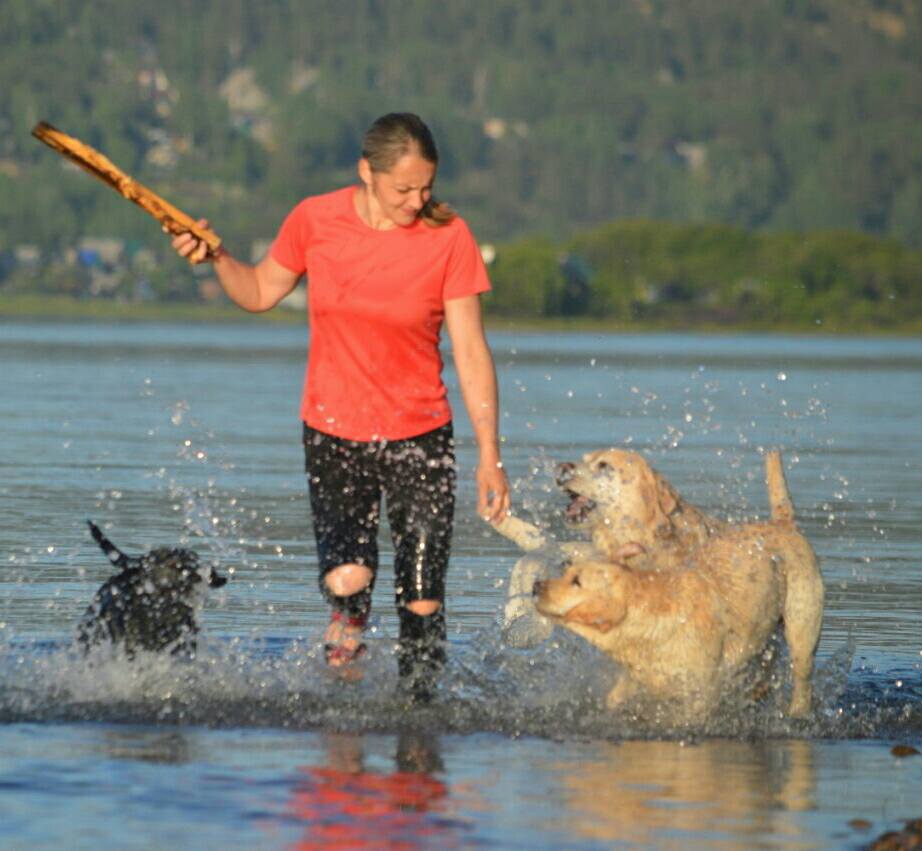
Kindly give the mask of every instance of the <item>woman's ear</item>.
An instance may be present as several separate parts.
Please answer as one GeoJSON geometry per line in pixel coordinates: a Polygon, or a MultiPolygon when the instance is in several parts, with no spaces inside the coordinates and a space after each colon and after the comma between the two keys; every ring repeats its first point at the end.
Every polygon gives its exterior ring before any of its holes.
{"type": "Polygon", "coordinates": [[[371,186],[372,182],[372,170],[369,161],[363,157],[359,159],[357,169],[360,180],[367,186],[371,186]]]}

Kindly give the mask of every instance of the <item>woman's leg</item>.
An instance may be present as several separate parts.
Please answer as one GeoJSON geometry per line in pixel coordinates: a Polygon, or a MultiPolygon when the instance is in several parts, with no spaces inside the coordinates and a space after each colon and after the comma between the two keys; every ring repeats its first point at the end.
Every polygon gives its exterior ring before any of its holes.
{"type": "Polygon", "coordinates": [[[311,507],[320,566],[320,590],[333,608],[332,618],[325,637],[328,661],[335,666],[347,663],[362,651],[361,635],[369,613],[378,557],[376,540],[380,510],[380,487],[374,469],[368,462],[375,452],[372,445],[333,437],[304,426],[304,441],[311,507]]]}
{"type": "Polygon", "coordinates": [[[416,697],[427,697],[445,661],[446,626],[444,604],[445,576],[449,560],[454,510],[455,486],[454,449],[451,424],[413,439],[388,444],[386,456],[388,475],[384,478],[388,518],[395,550],[395,588],[400,626],[398,665],[400,675],[416,697]]]}

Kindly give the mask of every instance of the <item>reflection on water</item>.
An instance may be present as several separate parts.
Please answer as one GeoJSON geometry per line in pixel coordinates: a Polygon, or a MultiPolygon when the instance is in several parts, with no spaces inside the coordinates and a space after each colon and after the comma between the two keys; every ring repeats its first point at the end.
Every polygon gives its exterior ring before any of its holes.
{"type": "Polygon", "coordinates": [[[188,737],[183,731],[175,729],[157,729],[126,727],[127,728],[107,728],[103,735],[101,750],[107,757],[124,760],[136,760],[155,764],[178,765],[189,762],[190,754],[188,737]]]}
{"type": "Polygon", "coordinates": [[[691,744],[672,742],[644,742],[600,743],[591,758],[553,764],[566,808],[562,826],[572,835],[595,840],[618,841],[636,847],[681,847],[693,837],[708,836],[714,848],[750,848],[764,837],[774,836],[779,845],[796,844],[804,831],[789,814],[814,808],[816,787],[813,762],[813,746],[804,740],[764,742],[713,739],[691,744]]]}
{"type": "Polygon", "coordinates": [[[379,771],[366,769],[363,736],[344,733],[327,733],[323,735],[325,759],[322,765],[300,767],[288,809],[291,815],[304,825],[303,837],[292,847],[300,849],[327,847],[370,849],[382,847],[382,838],[387,836],[386,847],[407,849],[419,847],[459,848],[466,824],[452,815],[450,789],[438,776],[443,769],[436,737],[405,731],[398,736],[393,771],[379,771]]]}

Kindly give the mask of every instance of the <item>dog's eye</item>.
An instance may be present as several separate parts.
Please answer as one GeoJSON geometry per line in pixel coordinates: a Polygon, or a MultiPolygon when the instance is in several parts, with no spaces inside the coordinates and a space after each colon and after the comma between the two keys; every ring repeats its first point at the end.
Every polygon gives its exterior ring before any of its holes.
{"type": "Polygon", "coordinates": [[[581,583],[578,575],[574,575],[571,581],[571,584],[577,587],[581,587],[581,583]]]}
{"type": "Polygon", "coordinates": [[[604,461],[600,461],[597,466],[597,472],[607,472],[611,470],[611,466],[608,462],[604,461]]]}

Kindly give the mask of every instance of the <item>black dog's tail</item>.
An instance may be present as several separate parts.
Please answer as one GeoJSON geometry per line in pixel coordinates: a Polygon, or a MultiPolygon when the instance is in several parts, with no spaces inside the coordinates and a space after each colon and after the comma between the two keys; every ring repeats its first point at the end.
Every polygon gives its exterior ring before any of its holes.
{"type": "Polygon", "coordinates": [[[87,520],[92,536],[109,559],[116,567],[123,568],[128,568],[135,564],[137,560],[133,559],[126,555],[117,548],[91,520],[87,520]]]}

